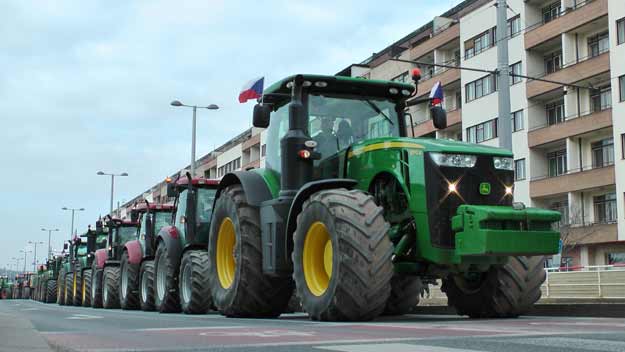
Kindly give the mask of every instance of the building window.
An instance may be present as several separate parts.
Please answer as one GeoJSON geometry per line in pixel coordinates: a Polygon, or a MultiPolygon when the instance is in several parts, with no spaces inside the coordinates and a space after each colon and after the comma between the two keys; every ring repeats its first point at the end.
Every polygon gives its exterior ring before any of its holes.
{"type": "Polygon", "coordinates": [[[546,107],[546,112],[548,124],[552,125],[564,122],[564,99],[547,104],[546,107]]]}
{"type": "Polygon", "coordinates": [[[567,172],[567,159],[566,150],[559,150],[557,151],[551,152],[547,154],[548,163],[549,167],[549,177],[554,177],[562,175],[567,172]]]}
{"type": "Polygon", "coordinates": [[[625,100],[625,75],[619,77],[619,88],[620,102],[624,102],[625,100]]]}
{"type": "Polygon", "coordinates": [[[616,193],[608,193],[603,195],[594,197],[593,198],[595,217],[595,223],[613,223],[617,221],[616,193]]]}
{"type": "Polygon", "coordinates": [[[611,100],[612,102],[611,93],[611,86],[603,87],[592,91],[591,96],[591,106],[592,112],[596,112],[611,108],[611,100]]]}
{"type": "Polygon", "coordinates": [[[408,71],[405,72],[391,79],[391,81],[399,82],[402,83],[406,83],[408,78],[408,71]]]}
{"type": "Polygon", "coordinates": [[[514,132],[518,131],[523,130],[524,126],[523,114],[523,110],[519,110],[519,111],[514,112],[511,114],[512,118],[512,131],[514,132]]]}
{"type": "Polygon", "coordinates": [[[514,75],[521,75],[522,71],[521,62],[517,62],[516,64],[510,65],[510,67],[509,71],[511,75],[510,78],[510,84],[512,85],[521,82],[522,78],[514,75]]]}
{"type": "Polygon", "coordinates": [[[559,17],[560,16],[561,8],[561,3],[562,2],[559,1],[552,3],[542,9],[543,19],[543,23],[547,23],[559,17]]]}
{"type": "Polygon", "coordinates": [[[608,166],[614,164],[614,147],[613,138],[608,138],[595,142],[591,143],[592,156],[593,168],[608,166]]]}
{"type": "Polygon", "coordinates": [[[551,210],[554,210],[560,212],[561,216],[561,217],[560,221],[556,224],[555,223],[556,227],[557,228],[568,225],[569,221],[569,213],[568,200],[563,200],[561,201],[553,202],[550,207],[551,210]]]}
{"type": "Polygon", "coordinates": [[[624,18],[617,21],[617,45],[619,45],[625,43],[625,18],[624,18]]]}
{"type": "Polygon", "coordinates": [[[609,36],[608,31],[598,34],[588,38],[589,56],[594,57],[599,55],[605,52],[609,49],[609,36]]]}
{"type": "Polygon", "coordinates": [[[263,158],[266,154],[266,144],[263,144],[261,147],[261,155],[263,158]]]}
{"type": "Polygon", "coordinates": [[[466,60],[494,46],[494,44],[496,41],[496,37],[495,28],[492,28],[468,40],[464,43],[465,55],[465,60],[466,60]]]}
{"type": "Polygon", "coordinates": [[[518,15],[508,20],[507,26],[508,30],[508,35],[511,37],[517,36],[516,35],[521,32],[521,24],[520,15],[518,15]]]}
{"type": "Polygon", "coordinates": [[[625,252],[622,252],[618,253],[608,253],[607,256],[607,261],[608,265],[623,264],[625,264],[625,252]]]}
{"type": "Polygon", "coordinates": [[[560,70],[562,65],[562,53],[561,51],[557,51],[552,53],[545,56],[544,57],[545,72],[546,74],[550,74],[556,72],[560,70]]]}
{"type": "Polygon", "coordinates": [[[525,159],[514,160],[514,173],[515,181],[518,181],[523,180],[526,178],[525,165],[525,159]]]}
{"type": "Polygon", "coordinates": [[[467,83],[465,86],[466,101],[469,102],[482,97],[489,94],[493,93],[496,89],[496,81],[495,76],[491,74],[476,80],[472,82],[467,83]]]}
{"type": "Polygon", "coordinates": [[[622,135],[621,133],[621,138],[622,154],[622,159],[625,159],[625,133],[624,133],[622,135]]]}
{"type": "Polygon", "coordinates": [[[466,131],[467,137],[467,141],[471,143],[478,143],[493,139],[497,137],[497,118],[469,127],[466,131]]]}

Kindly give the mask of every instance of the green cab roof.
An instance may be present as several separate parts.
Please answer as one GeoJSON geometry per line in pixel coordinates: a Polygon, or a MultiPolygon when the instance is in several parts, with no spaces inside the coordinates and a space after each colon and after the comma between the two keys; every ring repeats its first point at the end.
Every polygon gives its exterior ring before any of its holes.
{"type": "MultiPolygon", "coordinates": [[[[307,88],[309,92],[327,92],[349,94],[355,94],[371,96],[378,96],[392,98],[408,98],[408,96],[401,94],[402,89],[412,94],[414,90],[414,86],[410,84],[392,81],[380,80],[373,80],[362,78],[357,78],[342,76],[336,76],[309,74],[302,74],[304,81],[308,81],[312,84],[307,88]],[[317,82],[323,82],[327,83],[327,87],[320,87],[315,84],[317,82]],[[399,92],[392,95],[389,91],[390,88],[396,88],[399,92]]],[[[268,99],[273,100],[271,94],[280,95],[291,94],[291,89],[287,88],[287,84],[293,81],[297,75],[291,75],[269,86],[264,92],[265,97],[262,99],[268,99]]]]}

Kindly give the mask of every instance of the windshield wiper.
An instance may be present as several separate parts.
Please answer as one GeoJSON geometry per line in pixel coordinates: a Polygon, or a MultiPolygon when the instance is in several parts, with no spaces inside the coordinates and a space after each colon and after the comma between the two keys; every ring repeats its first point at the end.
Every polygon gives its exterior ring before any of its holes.
{"type": "Polygon", "coordinates": [[[369,100],[367,99],[365,99],[361,101],[363,101],[369,105],[375,112],[381,115],[392,125],[394,125],[394,123],[391,118],[384,113],[378,106],[369,100]]]}

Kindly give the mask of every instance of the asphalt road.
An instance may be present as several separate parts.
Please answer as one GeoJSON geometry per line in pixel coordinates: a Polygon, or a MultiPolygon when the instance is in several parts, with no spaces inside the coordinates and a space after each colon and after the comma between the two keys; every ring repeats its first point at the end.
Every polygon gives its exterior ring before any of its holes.
{"type": "Polygon", "coordinates": [[[61,306],[21,300],[0,301],[0,313],[5,319],[11,315],[29,320],[34,328],[32,333],[41,335],[55,351],[269,351],[273,352],[292,351],[332,351],[453,352],[490,351],[523,352],[596,351],[625,351],[625,319],[611,318],[524,317],[518,319],[498,320],[470,320],[466,318],[451,316],[416,315],[382,318],[368,323],[329,323],[309,321],[305,314],[290,314],[277,319],[232,319],[213,314],[194,316],[179,314],[160,314],[152,312],[109,310],[61,306]]]}

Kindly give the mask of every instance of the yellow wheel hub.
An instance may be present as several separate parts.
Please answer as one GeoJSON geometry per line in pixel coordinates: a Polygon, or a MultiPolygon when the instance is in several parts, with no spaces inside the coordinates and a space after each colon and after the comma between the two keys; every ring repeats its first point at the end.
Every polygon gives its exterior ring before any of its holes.
{"type": "Polygon", "coordinates": [[[81,301],[84,302],[86,297],[86,285],[85,278],[82,279],[81,288],[81,301]]]}
{"type": "Polygon", "coordinates": [[[74,273],[73,277],[73,281],[72,296],[75,297],[76,295],[77,286],[76,283],[76,273],[74,273]]]}
{"type": "Polygon", "coordinates": [[[218,278],[222,287],[226,289],[230,288],[234,282],[235,270],[236,266],[234,256],[234,250],[236,242],[236,238],[234,225],[232,221],[228,216],[221,223],[217,236],[216,255],[216,263],[218,278]]]}
{"type": "Polygon", "coordinates": [[[325,225],[320,222],[316,222],[311,225],[306,234],[303,251],[303,269],[306,283],[310,292],[316,296],[322,296],[328,288],[332,274],[332,269],[333,248],[330,236],[325,225]]]}

